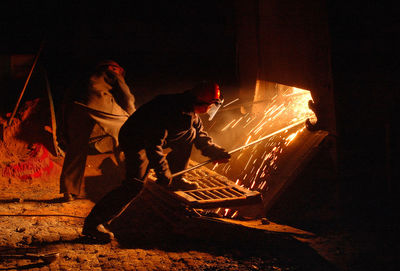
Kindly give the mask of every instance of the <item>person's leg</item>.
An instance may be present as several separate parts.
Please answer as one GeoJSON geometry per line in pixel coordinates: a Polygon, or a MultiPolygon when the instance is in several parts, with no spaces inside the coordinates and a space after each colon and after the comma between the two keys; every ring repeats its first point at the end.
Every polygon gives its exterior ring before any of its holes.
{"type": "Polygon", "coordinates": [[[185,169],[187,167],[191,153],[193,144],[187,143],[186,143],[178,145],[172,147],[166,158],[168,162],[171,173],[173,174],[180,171],[185,169]]]}
{"type": "Polygon", "coordinates": [[[94,206],[89,214],[85,220],[85,227],[95,226],[99,224],[104,224],[109,222],[117,217],[126,209],[129,204],[141,190],[143,186],[142,180],[138,180],[124,180],[122,184],[118,187],[108,193],[94,206]]]}
{"type": "Polygon", "coordinates": [[[111,221],[120,215],[129,205],[132,201],[140,192],[143,186],[143,182],[148,172],[148,161],[144,150],[139,151],[125,151],[125,160],[127,171],[126,178],[121,185],[104,196],[93,208],[85,220],[82,234],[92,236],[101,240],[102,235],[96,236],[97,232],[96,227],[101,224],[105,224],[111,221]]]}
{"type": "Polygon", "coordinates": [[[90,118],[86,112],[76,106],[72,105],[73,108],[70,110],[66,121],[68,137],[68,143],[61,174],[60,177],[60,193],[69,194],[80,195],[83,182],[88,150],[88,143],[91,132],[95,123],[93,119],[90,118]]]}

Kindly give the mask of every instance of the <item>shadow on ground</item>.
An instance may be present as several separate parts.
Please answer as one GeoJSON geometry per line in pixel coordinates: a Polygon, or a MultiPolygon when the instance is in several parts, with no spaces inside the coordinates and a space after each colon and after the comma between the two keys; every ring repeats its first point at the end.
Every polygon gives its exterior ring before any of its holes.
{"type": "Polygon", "coordinates": [[[125,233],[117,233],[117,238],[122,248],[160,249],[164,251],[179,252],[187,252],[192,250],[208,253],[216,257],[221,256],[230,258],[239,262],[253,261],[257,258],[258,266],[261,270],[265,270],[273,264],[287,268],[287,270],[306,270],[310,271],[315,270],[321,271],[326,270],[333,271],[337,269],[308,245],[288,236],[233,226],[206,222],[188,222],[188,224],[196,224],[197,231],[187,232],[188,228],[182,230],[180,234],[169,231],[159,232],[161,231],[153,232],[148,229],[143,231],[132,230],[129,236],[125,233]]]}
{"type": "Polygon", "coordinates": [[[110,226],[122,248],[160,249],[164,251],[177,252],[200,251],[217,256],[229,257],[240,262],[244,262],[256,259],[261,270],[271,270],[271,264],[276,263],[280,266],[284,266],[289,270],[306,270],[310,271],[337,270],[334,266],[322,257],[313,249],[306,244],[295,239],[291,235],[264,231],[222,222],[218,220],[201,216],[181,206],[175,206],[174,210],[168,209],[166,202],[160,203],[145,190],[137,200],[127,208],[123,214],[112,222],[110,226]]]}
{"type": "MultiPolygon", "coordinates": [[[[245,270],[276,270],[272,267],[279,266],[282,270],[335,271],[339,270],[319,255],[311,248],[305,244],[296,240],[290,236],[240,228],[227,225],[218,225],[203,221],[189,220],[188,224],[192,224],[197,227],[197,232],[183,232],[179,233],[171,232],[171,228],[161,222],[157,226],[164,227],[164,231],[159,231],[159,227],[153,227],[149,225],[145,228],[138,228],[133,225],[126,225],[132,230],[123,232],[123,231],[116,232],[116,238],[119,244],[120,249],[134,249],[159,250],[167,252],[186,253],[186,256],[182,256],[182,261],[185,261],[185,257],[192,257],[190,253],[192,251],[201,252],[209,254],[216,258],[221,257],[235,261],[240,265],[249,267],[245,270]]],[[[69,244],[73,245],[82,244],[86,245],[97,244],[83,237],[70,240],[50,242],[44,242],[35,245],[40,248],[37,252],[59,244],[67,245],[69,244]]],[[[40,267],[41,262],[35,265],[27,265],[26,268],[40,267]]]]}

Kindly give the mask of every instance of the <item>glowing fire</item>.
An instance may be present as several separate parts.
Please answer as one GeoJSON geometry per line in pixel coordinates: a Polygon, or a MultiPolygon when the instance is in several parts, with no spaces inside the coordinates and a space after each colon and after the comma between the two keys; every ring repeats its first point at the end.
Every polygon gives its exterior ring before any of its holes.
{"type": "MultiPolygon", "coordinates": [[[[308,107],[308,101],[312,99],[309,91],[293,87],[287,87],[286,91],[273,97],[271,101],[261,113],[255,114],[248,113],[243,116],[226,121],[228,124],[221,128],[218,132],[221,136],[235,134],[239,139],[232,148],[236,148],[254,141],[283,128],[297,122],[303,123],[308,117],[312,122],[316,120],[314,113],[308,107]]],[[[216,164],[213,169],[231,179],[235,179],[237,184],[253,190],[257,190],[262,192],[268,190],[268,180],[272,173],[277,170],[277,162],[281,154],[287,146],[291,144],[304,129],[304,124],[301,124],[273,136],[259,143],[242,150],[238,155],[234,155],[229,163],[223,164],[216,164]]],[[[221,212],[223,216],[232,218],[238,216],[238,212],[230,209],[218,209],[216,213],[221,212]]]]}

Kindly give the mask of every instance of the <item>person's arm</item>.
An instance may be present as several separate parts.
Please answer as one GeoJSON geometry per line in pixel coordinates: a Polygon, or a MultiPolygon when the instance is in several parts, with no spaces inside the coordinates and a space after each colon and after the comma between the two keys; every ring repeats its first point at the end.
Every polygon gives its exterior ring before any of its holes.
{"type": "Polygon", "coordinates": [[[106,81],[113,87],[112,92],[113,95],[116,101],[121,107],[123,109],[130,115],[134,112],[135,112],[135,104],[134,106],[135,99],[128,86],[125,81],[124,77],[123,76],[112,71],[107,70],[106,72],[105,70],[106,76],[106,81]]]}
{"type": "Polygon", "coordinates": [[[157,182],[164,185],[168,185],[168,184],[172,177],[166,157],[162,147],[167,136],[168,132],[164,129],[156,129],[156,128],[152,130],[152,135],[150,135],[146,143],[145,150],[146,148],[146,154],[149,160],[150,168],[153,168],[155,172],[157,178],[157,182]]]}
{"type": "Polygon", "coordinates": [[[196,137],[194,143],[196,147],[200,150],[203,155],[208,157],[217,162],[221,163],[228,162],[231,156],[225,149],[219,146],[213,142],[211,137],[207,133],[204,129],[201,119],[196,115],[195,119],[192,126],[196,129],[196,137]]]}

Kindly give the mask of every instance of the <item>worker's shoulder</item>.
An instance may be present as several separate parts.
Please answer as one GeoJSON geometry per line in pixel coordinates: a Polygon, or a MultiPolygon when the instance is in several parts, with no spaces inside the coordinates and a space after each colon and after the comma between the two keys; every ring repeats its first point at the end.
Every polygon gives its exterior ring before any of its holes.
{"type": "Polygon", "coordinates": [[[159,94],[155,96],[153,100],[161,100],[159,101],[168,100],[177,100],[181,99],[182,94],[180,93],[169,93],[167,94],[159,94]]]}
{"type": "Polygon", "coordinates": [[[156,96],[144,105],[151,107],[153,107],[154,106],[160,108],[158,109],[176,107],[176,105],[181,103],[182,99],[181,99],[179,94],[160,94],[156,96]]]}

